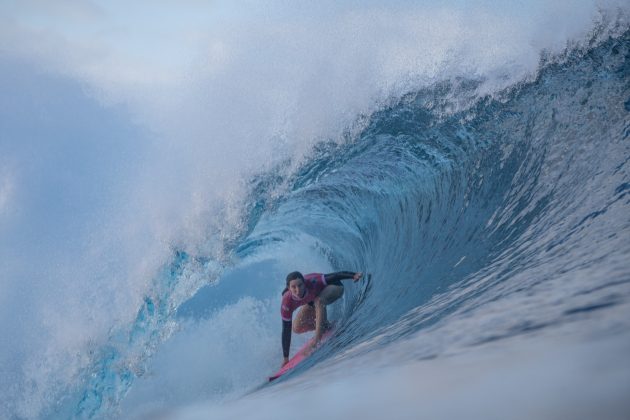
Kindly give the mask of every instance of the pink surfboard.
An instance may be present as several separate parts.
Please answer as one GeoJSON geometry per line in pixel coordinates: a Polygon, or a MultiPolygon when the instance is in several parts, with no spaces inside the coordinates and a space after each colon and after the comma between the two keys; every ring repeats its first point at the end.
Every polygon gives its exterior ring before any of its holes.
{"type": "MultiPolygon", "coordinates": [[[[270,382],[278,378],[287,372],[291,370],[309,356],[310,356],[310,348],[315,341],[315,337],[312,337],[307,343],[303,345],[293,357],[289,359],[288,363],[281,368],[273,375],[268,378],[270,382]]],[[[320,341],[320,345],[331,337],[335,328],[332,328],[324,332],[320,341]]]]}

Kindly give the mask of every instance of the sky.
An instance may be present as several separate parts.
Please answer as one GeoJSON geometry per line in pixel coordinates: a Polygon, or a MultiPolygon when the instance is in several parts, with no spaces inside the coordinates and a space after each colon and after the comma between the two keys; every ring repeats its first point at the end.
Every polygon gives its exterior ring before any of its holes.
{"type": "Polygon", "coordinates": [[[201,30],[212,26],[220,18],[221,10],[212,2],[193,1],[179,2],[122,2],[118,1],[102,2],[71,0],[51,1],[5,1],[0,6],[0,14],[4,16],[3,49],[41,55],[52,61],[52,65],[69,72],[88,77],[131,83],[154,82],[165,82],[189,63],[200,40],[201,30]]]}

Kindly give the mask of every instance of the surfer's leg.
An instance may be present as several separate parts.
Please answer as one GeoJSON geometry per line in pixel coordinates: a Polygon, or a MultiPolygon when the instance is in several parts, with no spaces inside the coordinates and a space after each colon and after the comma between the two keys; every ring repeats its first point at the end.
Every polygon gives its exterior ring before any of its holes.
{"type": "Polygon", "coordinates": [[[329,284],[323,289],[319,295],[319,299],[323,305],[328,305],[339,299],[343,295],[344,291],[344,287],[340,284],[329,284]]]}
{"type": "Polygon", "coordinates": [[[327,320],[327,316],[326,305],[328,305],[339,299],[344,293],[344,288],[340,281],[327,285],[322,291],[319,295],[319,299],[322,304],[322,309],[321,313],[322,317],[322,324],[325,330],[329,328],[329,324],[327,320]]]}
{"type": "Polygon", "coordinates": [[[293,332],[300,334],[305,332],[315,330],[315,309],[311,304],[302,306],[302,307],[293,321],[293,332]]]}

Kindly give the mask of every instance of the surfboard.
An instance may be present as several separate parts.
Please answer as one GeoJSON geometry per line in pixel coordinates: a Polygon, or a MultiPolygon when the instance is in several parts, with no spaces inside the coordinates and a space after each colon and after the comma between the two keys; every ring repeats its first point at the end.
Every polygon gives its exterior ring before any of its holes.
{"type": "MultiPolygon", "coordinates": [[[[293,357],[289,359],[288,363],[281,368],[273,375],[269,377],[269,382],[270,382],[278,378],[294,368],[304,360],[311,355],[311,347],[315,341],[315,337],[312,337],[307,343],[303,345],[293,357]]],[[[324,332],[320,341],[320,345],[330,338],[333,333],[335,328],[333,327],[324,332]]]]}

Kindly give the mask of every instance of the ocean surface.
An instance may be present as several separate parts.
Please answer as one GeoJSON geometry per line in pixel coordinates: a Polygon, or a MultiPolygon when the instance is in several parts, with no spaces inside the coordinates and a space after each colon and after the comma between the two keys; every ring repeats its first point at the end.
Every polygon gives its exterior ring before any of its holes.
{"type": "MultiPolygon", "coordinates": [[[[0,418],[363,419],[477,418],[482,419],[626,419],[630,408],[630,29],[621,8],[597,20],[590,17],[563,44],[532,48],[532,67],[519,65],[519,51],[499,65],[467,69],[469,55],[452,50],[442,73],[395,74],[385,93],[359,95],[369,108],[344,101],[345,88],[339,87],[337,103],[306,124],[298,114],[281,114],[273,127],[304,126],[300,142],[291,141],[295,129],[251,133],[244,92],[225,114],[242,122],[237,135],[255,139],[241,146],[226,142],[199,147],[200,126],[183,136],[188,141],[133,141],[155,136],[141,117],[130,118],[128,107],[101,103],[72,79],[36,70],[26,58],[3,58],[2,89],[14,99],[0,99],[0,248],[3,254],[0,305],[0,418]],[[372,274],[357,283],[345,281],[345,295],[328,309],[338,328],[335,335],[295,370],[271,384],[266,380],[282,363],[280,297],[288,271],[308,273],[350,270],[372,274]],[[310,126],[329,122],[328,131],[311,130],[310,126]]],[[[269,95],[261,103],[305,101],[306,114],[325,106],[325,101],[269,95]]],[[[204,86],[222,98],[227,94],[206,79],[204,86]]],[[[292,351],[309,337],[293,335],[292,351]]],[[[181,119],[182,127],[200,116],[194,112],[181,119]]],[[[410,60],[410,68],[436,64],[410,60]]],[[[218,104],[206,112],[222,112],[218,104]]]]}

